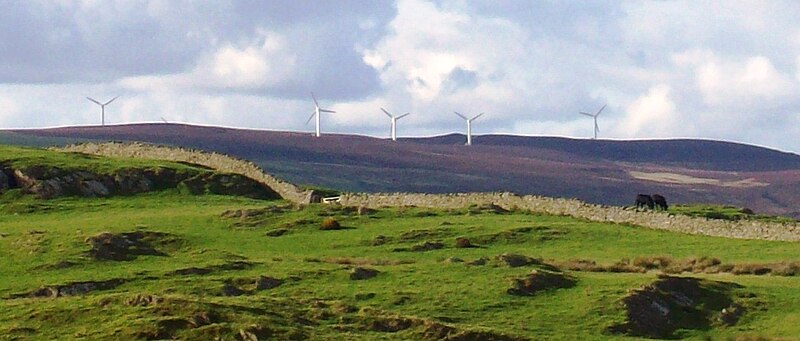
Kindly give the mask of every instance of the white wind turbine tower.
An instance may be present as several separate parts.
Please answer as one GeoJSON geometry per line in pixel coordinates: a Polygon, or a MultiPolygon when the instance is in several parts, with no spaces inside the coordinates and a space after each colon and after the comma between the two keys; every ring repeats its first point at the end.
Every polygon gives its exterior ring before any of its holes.
{"type": "Polygon", "coordinates": [[[607,105],[603,105],[603,107],[594,114],[592,114],[584,112],[578,112],[581,114],[587,116],[592,117],[594,121],[594,139],[597,139],[597,135],[599,131],[599,127],[597,123],[597,118],[602,111],[603,111],[606,106],[607,105]]]}
{"type": "Polygon", "coordinates": [[[331,113],[335,113],[335,111],[320,108],[320,107],[312,91],[311,95],[314,102],[315,108],[314,112],[312,114],[309,118],[306,123],[307,125],[311,120],[312,118],[316,117],[316,128],[315,135],[316,137],[320,137],[320,115],[322,112],[331,113]]]}
{"type": "Polygon", "coordinates": [[[397,120],[398,120],[410,114],[410,113],[407,112],[399,116],[395,116],[393,115],[383,108],[380,108],[386,115],[390,117],[391,121],[391,137],[393,141],[396,141],[396,130],[397,120]]]}
{"type": "Polygon", "coordinates": [[[101,123],[103,127],[105,124],[105,106],[109,104],[119,97],[118,95],[110,100],[104,103],[102,103],[92,98],[89,97],[85,97],[89,100],[95,103],[101,107],[101,114],[102,116],[101,123]]]}
{"type": "Polygon", "coordinates": [[[457,115],[465,120],[467,124],[467,141],[465,145],[469,146],[472,144],[471,129],[471,125],[472,121],[483,115],[485,113],[481,113],[473,117],[468,119],[467,117],[457,112],[453,112],[457,115]]]}

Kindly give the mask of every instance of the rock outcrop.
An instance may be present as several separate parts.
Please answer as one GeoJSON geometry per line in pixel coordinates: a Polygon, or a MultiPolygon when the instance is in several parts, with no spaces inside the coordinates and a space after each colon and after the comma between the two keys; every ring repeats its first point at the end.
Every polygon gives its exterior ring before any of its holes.
{"type": "Polygon", "coordinates": [[[180,182],[192,176],[192,172],[178,172],[173,169],[166,168],[144,169],[121,169],[109,174],[103,174],[86,170],[73,170],[44,166],[31,166],[13,169],[12,174],[13,184],[10,180],[8,188],[20,188],[26,193],[33,194],[42,199],[48,199],[66,196],[101,197],[106,197],[118,195],[128,195],[171,188],[175,188],[180,182]]]}
{"type": "Polygon", "coordinates": [[[285,199],[292,202],[304,204],[313,203],[320,203],[321,195],[315,191],[302,188],[276,178],[266,173],[254,163],[217,153],[211,153],[181,148],[153,145],[141,143],[122,143],[110,142],[108,143],[86,143],[67,146],[56,149],[61,151],[85,153],[95,155],[157,160],[167,160],[194,164],[208,167],[218,172],[234,174],[240,174],[248,178],[253,179],[264,187],[271,189],[285,199]]]}
{"type": "Polygon", "coordinates": [[[9,176],[6,174],[4,169],[0,168],[0,194],[11,187],[9,181],[9,176]]]}
{"type": "Polygon", "coordinates": [[[265,199],[280,198],[277,193],[265,185],[243,175],[222,173],[201,169],[176,169],[164,167],[148,168],[122,168],[106,174],[87,170],[76,170],[37,165],[13,169],[9,168],[0,168],[0,193],[11,188],[20,188],[25,193],[32,194],[42,199],[48,199],[67,196],[96,197],[105,197],[131,195],[174,188],[193,194],[212,194],[246,196],[252,198],[265,199]]]}

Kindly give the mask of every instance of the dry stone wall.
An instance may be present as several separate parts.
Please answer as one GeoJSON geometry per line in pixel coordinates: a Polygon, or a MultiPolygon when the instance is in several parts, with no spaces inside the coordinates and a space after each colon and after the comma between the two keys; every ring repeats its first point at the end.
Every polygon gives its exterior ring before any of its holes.
{"type": "MultiPolygon", "coordinates": [[[[794,241],[800,241],[800,227],[796,224],[785,224],[750,221],[736,221],[714,220],[650,211],[643,212],[619,207],[589,204],[575,199],[553,198],[529,195],[523,196],[505,192],[501,193],[466,193],[444,194],[404,193],[343,193],[339,199],[339,204],[346,206],[360,206],[371,208],[411,206],[444,209],[456,209],[476,205],[493,204],[511,210],[521,209],[536,213],[571,216],[590,221],[636,225],[650,228],[687,233],[731,238],[794,241]]],[[[87,143],[64,147],[59,150],[109,156],[168,160],[192,163],[226,172],[241,174],[270,187],[287,200],[298,203],[318,202],[319,198],[313,191],[305,190],[264,173],[260,167],[252,163],[221,154],[203,152],[181,148],[135,143],[87,143]]]]}
{"type": "Polygon", "coordinates": [[[56,148],[61,151],[75,152],[114,157],[119,157],[164,160],[192,163],[207,167],[223,172],[241,174],[271,188],[283,198],[296,203],[309,203],[316,199],[313,191],[300,188],[290,183],[282,181],[266,173],[254,163],[234,158],[223,154],[204,152],[182,148],[136,143],[126,143],[111,142],[107,143],[85,143],[56,148]]]}
{"type": "Polygon", "coordinates": [[[372,194],[356,193],[345,193],[340,198],[339,203],[346,206],[362,206],[370,208],[411,206],[432,208],[453,209],[463,208],[473,205],[493,204],[511,210],[521,209],[537,213],[571,216],[592,221],[636,225],[650,228],[687,233],[731,238],[794,241],[800,241],[800,226],[793,224],[770,223],[751,221],[737,221],[715,220],[651,211],[639,211],[619,207],[589,204],[575,199],[552,198],[529,195],[521,196],[507,193],[467,193],[445,194],[395,193],[376,193],[372,194]]]}

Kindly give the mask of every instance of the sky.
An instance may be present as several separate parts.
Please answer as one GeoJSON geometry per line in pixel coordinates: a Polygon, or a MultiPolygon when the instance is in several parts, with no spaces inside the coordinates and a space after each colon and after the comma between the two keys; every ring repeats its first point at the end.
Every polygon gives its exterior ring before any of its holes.
{"type": "Polygon", "coordinates": [[[314,131],[313,122],[305,124],[314,109],[310,93],[314,92],[322,107],[336,112],[322,116],[322,131],[389,137],[390,121],[380,110],[381,106],[394,114],[412,113],[398,122],[398,136],[428,136],[465,131],[466,124],[454,111],[470,116],[486,112],[473,123],[473,134],[508,134],[589,138],[593,132],[592,119],[577,112],[594,112],[607,105],[598,118],[601,139],[700,138],[742,142],[800,153],[800,1],[522,1],[470,0],[426,1],[320,0],[316,1],[62,0],[0,1],[0,128],[24,128],[100,124],[100,107],[86,99],[87,95],[102,102],[120,96],[105,109],[107,124],[163,121],[271,130],[314,131]]]}

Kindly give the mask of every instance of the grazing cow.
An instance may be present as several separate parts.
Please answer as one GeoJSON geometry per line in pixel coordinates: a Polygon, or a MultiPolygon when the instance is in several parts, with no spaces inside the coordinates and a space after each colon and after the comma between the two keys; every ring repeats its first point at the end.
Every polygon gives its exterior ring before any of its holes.
{"type": "Polygon", "coordinates": [[[653,194],[652,197],[655,207],[661,210],[666,211],[668,210],[668,205],[664,196],[657,194],[653,194]]]}
{"type": "Polygon", "coordinates": [[[636,198],[636,203],[635,201],[636,207],[637,209],[646,207],[652,210],[655,206],[653,199],[650,195],[642,194],[638,194],[636,198]]]}

